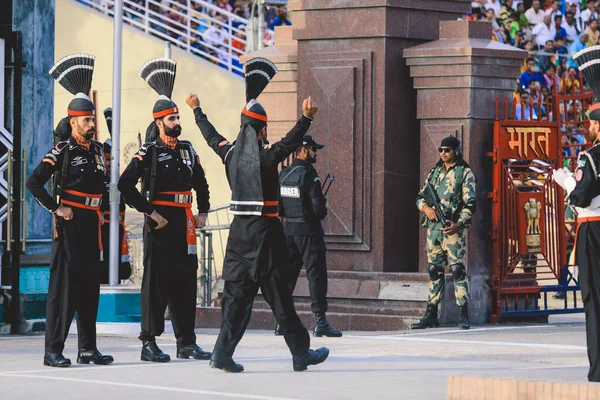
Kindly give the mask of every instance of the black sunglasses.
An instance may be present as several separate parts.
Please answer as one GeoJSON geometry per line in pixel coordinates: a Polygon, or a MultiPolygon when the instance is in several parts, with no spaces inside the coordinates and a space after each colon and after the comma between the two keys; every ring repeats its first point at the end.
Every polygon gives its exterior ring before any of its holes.
{"type": "Polygon", "coordinates": [[[445,147],[439,147],[438,149],[439,153],[449,153],[454,150],[453,148],[445,147]]]}

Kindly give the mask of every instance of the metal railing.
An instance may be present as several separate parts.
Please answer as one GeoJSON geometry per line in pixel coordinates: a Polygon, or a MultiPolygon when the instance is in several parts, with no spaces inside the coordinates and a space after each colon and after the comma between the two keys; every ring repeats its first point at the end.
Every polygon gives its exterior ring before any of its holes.
{"type": "MultiPolygon", "coordinates": [[[[218,261],[224,259],[225,251],[225,236],[229,229],[231,220],[228,212],[230,206],[228,203],[211,208],[208,213],[207,225],[201,229],[196,229],[196,235],[199,240],[199,250],[198,255],[199,273],[197,277],[197,304],[203,306],[211,306],[214,293],[219,282],[218,261]],[[218,242],[219,249],[215,258],[214,242],[218,242]]],[[[143,273],[143,232],[144,221],[143,214],[127,220],[127,225],[130,259],[132,274],[128,284],[141,285],[143,273]]]]}
{"type": "MultiPolygon", "coordinates": [[[[199,56],[220,66],[238,75],[243,75],[243,66],[238,58],[246,52],[242,49],[246,47],[246,31],[244,27],[248,26],[249,20],[227,11],[203,0],[186,0],[185,5],[175,0],[122,0],[124,8],[123,17],[124,22],[149,34],[164,40],[192,54],[199,56]],[[161,12],[165,6],[169,7],[168,13],[161,12]]],[[[109,16],[114,17],[114,6],[115,0],[75,0],[109,16]]],[[[274,35],[273,31],[266,29],[262,39],[265,45],[272,44],[274,35]]]]}

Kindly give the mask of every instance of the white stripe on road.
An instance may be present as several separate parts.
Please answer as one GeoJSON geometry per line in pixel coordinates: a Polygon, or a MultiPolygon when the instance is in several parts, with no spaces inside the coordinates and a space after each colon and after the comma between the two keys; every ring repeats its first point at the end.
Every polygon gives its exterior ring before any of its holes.
{"type": "Polygon", "coordinates": [[[588,350],[586,346],[552,344],[532,343],[508,342],[483,341],[465,340],[439,339],[433,338],[411,337],[415,335],[405,335],[403,336],[352,336],[355,338],[359,338],[375,340],[389,340],[402,341],[425,342],[447,343],[471,345],[481,345],[507,347],[543,348],[548,349],[565,350],[584,351],[588,350]]]}
{"type": "MultiPolygon", "coordinates": [[[[432,330],[432,331],[416,333],[408,333],[397,335],[386,335],[389,337],[400,337],[408,335],[413,336],[422,336],[442,334],[463,334],[475,332],[492,331],[516,330],[529,329],[535,329],[552,327],[552,325],[536,325],[532,326],[519,326],[499,327],[477,328],[467,330],[455,329],[454,330],[436,331],[432,330]]],[[[359,337],[357,336],[347,335],[347,337],[359,337]]]]}
{"type": "Polygon", "coordinates": [[[121,382],[71,378],[28,374],[0,374],[5,376],[38,379],[42,379],[80,383],[133,388],[139,389],[158,390],[168,392],[174,392],[195,394],[235,398],[266,400],[293,400],[295,399],[276,397],[236,393],[191,389],[165,386],[147,385],[121,382]]]}

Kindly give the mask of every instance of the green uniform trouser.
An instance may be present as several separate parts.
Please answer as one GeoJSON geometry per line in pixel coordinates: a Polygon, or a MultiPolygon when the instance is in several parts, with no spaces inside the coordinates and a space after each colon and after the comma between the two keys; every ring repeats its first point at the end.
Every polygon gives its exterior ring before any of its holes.
{"type": "Polygon", "coordinates": [[[466,233],[464,229],[453,235],[447,235],[441,229],[440,224],[436,224],[427,230],[427,250],[430,278],[428,304],[435,305],[439,304],[445,286],[444,267],[446,263],[450,266],[450,270],[454,278],[454,287],[456,302],[460,307],[469,303],[467,275],[464,263],[465,253],[466,233]]]}

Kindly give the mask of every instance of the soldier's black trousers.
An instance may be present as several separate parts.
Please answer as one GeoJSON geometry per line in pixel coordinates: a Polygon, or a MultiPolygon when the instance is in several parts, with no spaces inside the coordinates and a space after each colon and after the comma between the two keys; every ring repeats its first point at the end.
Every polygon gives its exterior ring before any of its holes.
{"type": "Polygon", "coordinates": [[[78,344],[79,349],[86,350],[96,349],[96,321],[99,297],[100,251],[98,229],[98,216],[96,211],[77,208],[73,207],[73,220],[66,221],[59,217],[56,221],[56,230],[58,237],[52,244],[52,255],[46,313],[45,336],[45,352],[62,353],[75,312],[77,312],[78,344]]]}
{"type": "Polygon", "coordinates": [[[600,249],[600,222],[583,222],[578,229],[576,247],[576,262],[579,268],[582,297],[584,305],[586,320],[586,327],[588,354],[590,365],[588,376],[588,380],[594,382],[600,382],[600,343],[598,339],[600,332],[600,257],[597,256],[600,249]]]}
{"type": "Polygon", "coordinates": [[[185,210],[182,208],[157,206],[157,211],[170,222],[164,228],[157,230],[145,231],[144,244],[144,272],[142,281],[141,302],[141,340],[154,340],[155,336],[160,336],[164,331],[164,314],[167,306],[178,346],[190,345],[196,343],[195,327],[197,280],[197,267],[198,263],[196,254],[188,254],[185,210]]]}
{"type": "Polygon", "coordinates": [[[78,348],[84,350],[96,349],[96,324],[99,296],[99,283],[95,280],[69,270],[65,264],[51,271],[48,291],[45,330],[45,351],[52,353],[62,353],[75,312],[77,312],[78,348]]]}
{"type": "Polygon", "coordinates": [[[220,333],[213,351],[221,352],[227,356],[232,357],[236,347],[243,335],[250,319],[253,303],[259,288],[263,297],[269,304],[278,323],[282,329],[285,340],[293,356],[303,356],[309,351],[310,339],[306,329],[300,320],[295,310],[292,297],[287,280],[282,276],[280,267],[269,273],[258,277],[258,281],[247,280],[241,281],[225,281],[222,299],[222,320],[220,333]]]}
{"type": "Polygon", "coordinates": [[[183,269],[163,270],[159,268],[147,266],[144,270],[141,297],[141,340],[152,340],[163,333],[165,324],[164,314],[168,304],[170,317],[178,346],[184,346],[196,343],[195,328],[196,300],[196,269],[183,269]]]}
{"type": "Polygon", "coordinates": [[[291,267],[288,284],[291,293],[293,293],[301,270],[303,265],[305,266],[311,299],[311,308],[314,313],[325,313],[327,310],[327,302],[326,298],[328,285],[326,263],[326,248],[323,236],[317,235],[309,236],[286,236],[287,245],[291,260],[291,267]]]}

